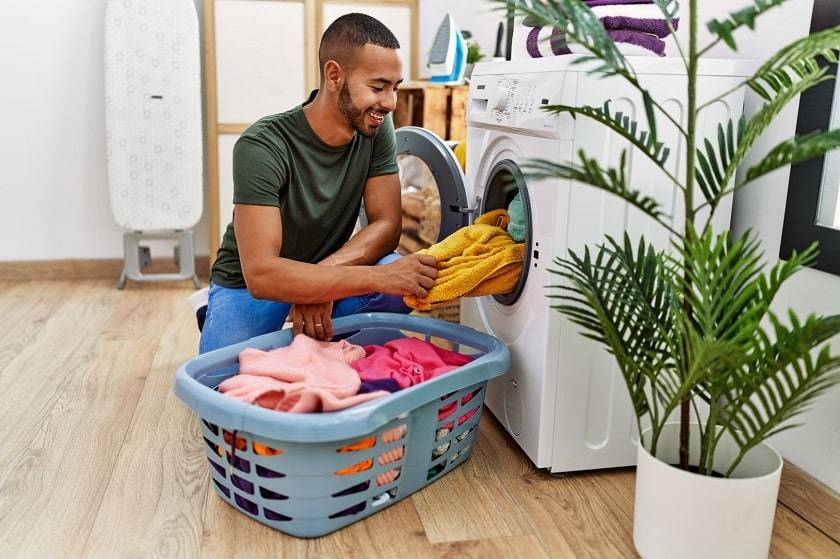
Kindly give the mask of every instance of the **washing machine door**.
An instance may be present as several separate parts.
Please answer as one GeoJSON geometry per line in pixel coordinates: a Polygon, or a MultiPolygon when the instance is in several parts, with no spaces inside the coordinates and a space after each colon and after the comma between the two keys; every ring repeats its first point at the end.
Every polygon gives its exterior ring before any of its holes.
{"type": "Polygon", "coordinates": [[[403,227],[398,252],[408,254],[435,244],[469,223],[469,212],[463,172],[453,152],[436,134],[420,127],[408,126],[396,129],[397,153],[401,186],[403,227]]]}

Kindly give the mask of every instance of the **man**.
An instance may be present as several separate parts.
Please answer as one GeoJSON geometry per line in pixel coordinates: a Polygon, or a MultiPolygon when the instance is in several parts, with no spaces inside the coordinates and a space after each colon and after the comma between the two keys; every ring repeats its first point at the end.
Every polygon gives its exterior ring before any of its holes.
{"type": "Polygon", "coordinates": [[[348,14],[336,20],[323,34],[319,51],[320,86],[304,104],[289,111],[261,119],[244,132],[233,151],[234,197],[234,219],[227,229],[212,270],[208,306],[200,342],[200,354],[281,328],[290,314],[296,335],[301,332],[318,339],[332,338],[332,317],[371,311],[409,312],[401,299],[403,295],[426,296],[437,274],[433,257],[412,255],[401,258],[394,253],[401,231],[401,202],[393,125],[389,114],[395,109],[397,86],[403,81],[398,40],[380,21],[362,14],[348,14]],[[363,199],[368,225],[351,238],[363,199]]]}

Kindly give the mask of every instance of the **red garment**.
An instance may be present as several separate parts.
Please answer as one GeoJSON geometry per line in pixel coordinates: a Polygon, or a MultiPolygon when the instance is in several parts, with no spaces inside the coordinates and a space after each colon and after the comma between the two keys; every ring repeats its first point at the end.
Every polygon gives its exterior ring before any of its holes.
{"type": "MultiPolygon", "coordinates": [[[[457,406],[457,400],[439,409],[438,414],[438,421],[445,419],[453,413],[457,406]]],[[[458,418],[458,425],[461,425],[470,419],[478,411],[478,407],[470,410],[458,418]]],[[[478,390],[477,390],[461,398],[461,405],[464,406],[477,394],[478,390]]],[[[442,427],[450,430],[454,428],[454,422],[450,422],[442,427]]]]}
{"type": "Polygon", "coordinates": [[[389,341],[383,346],[372,345],[365,347],[366,357],[352,362],[351,366],[358,372],[362,382],[391,378],[397,381],[402,389],[424,382],[470,362],[471,358],[460,353],[443,349],[419,339],[408,337],[389,341]]]}

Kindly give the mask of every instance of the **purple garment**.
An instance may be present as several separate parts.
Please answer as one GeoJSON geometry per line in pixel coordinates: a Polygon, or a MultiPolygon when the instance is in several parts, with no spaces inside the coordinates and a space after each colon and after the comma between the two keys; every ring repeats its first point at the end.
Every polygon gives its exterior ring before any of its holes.
{"type": "MultiPolygon", "coordinates": [[[[605,29],[610,30],[621,30],[634,31],[651,34],[657,37],[662,38],[669,36],[670,32],[668,25],[667,20],[663,19],[638,18],[623,16],[606,16],[600,20],[605,29]]],[[[679,17],[673,20],[674,29],[677,30],[679,25],[679,17]]]]}
{"type": "Polygon", "coordinates": [[[652,0],[583,0],[584,3],[589,7],[620,5],[641,4],[653,4],[652,0]]]}
{"type": "Polygon", "coordinates": [[[400,390],[400,386],[397,380],[392,378],[385,378],[383,379],[373,379],[363,382],[360,387],[358,392],[359,394],[368,393],[384,390],[392,393],[400,390]]]}
{"type": "Polygon", "coordinates": [[[653,52],[659,56],[665,56],[665,51],[666,45],[664,41],[652,35],[635,31],[623,30],[610,30],[606,33],[617,43],[623,43],[632,44],[653,52]]]}
{"type": "Polygon", "coordinates": [[[555,27],[552,31],[549,41],[553,55],[571,54],[565,34],[561,28],[555,27]]]}
{"type": "MultiPolygon", "coordinates": [[[[559,28],[555,27],[552,31],[549,41],[552,54],[556,56],[558,55],[571,54],[571,50],[568,48],[568,44],[565,37],[565,33],[559,28]]],[[[539,58],[544,56],[539,49],[539,35],[543,27],[534,27],[528,34],[526,41],[526,49],[530,57],[535,58],[539,58]]]]}
{"type": "MultiPolygon", "coordinates": [[[[664,56],[666,45],[664,41],[650,34],[629,30],[607,30],[608,36],[616,43],[632,44],[650,51],[659,56],[664,56]]],[[[551,34],[552,50],[553,55],[564,55],[573,53],[565,41],[565,34],[556,27],[551,34]]],[[[542,28],[538,27],[531,30],[526,41],[526,49],[530,57],[539,58],[543,56],[539,49],[538,36],[542,28]]]]}
{"type": "Polygon", "coordinates": [[[543,57],[539,50],[538,40],[539,34],[543,27],[533,27],[529,32],[526,38],[526,49],[528,53],[531,58],[538,58],[543,57]]]}

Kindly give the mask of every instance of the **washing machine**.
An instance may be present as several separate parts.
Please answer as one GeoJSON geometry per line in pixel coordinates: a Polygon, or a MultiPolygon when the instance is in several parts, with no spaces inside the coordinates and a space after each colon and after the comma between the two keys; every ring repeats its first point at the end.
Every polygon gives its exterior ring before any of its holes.
{"type": "MultiPolygon", "coordinates": [[[[489,384],[486,400],[488,407],[537,467],[559,472],[627,466],[635,463],[636,423],[632,406],[615,361],[599,344],[582,336],[578,328],[553,309],[549,286],[560,284],[560,277],[550,272],[554,258],[603,242],[608,234],[620,240],[626,232],[635,240],[641,235],[661,248],[669,246],[666,232],[641,212],[609,193],[566,180],[528,181],[522,171],[523,161],[533,158],[567,162],[575,160],[579,150],[615,166],[627,144],[591,119],[551,115],[539,109],[553,104],[602,106],[608,100],[613,112],[621,112],[644,125],[645,114],[641,96],[620,78],[589,75],[573,56],[476,64],[470,85],[465,188],[467,208],[457,210],[470,217],[508,205],[518,191],[522,197],[528,229],[524,269],[517,287],[510,294],[462,299],[461,323],[498,337],[511,348],[510,372],[489,384]]],[[[681,59],[631,58],[640,80],[665,107],[677,114],[684,114],[687,77],[681,59]]],[[[644,155],[631,150],[628,161],[630,184],[659,201],[677,228],[685,217],[681,198],[665,176],[644,155]]],[[[700,103],[734,87],[755,68],[749,61],[704,60],[700,67],[700,103]]],[[[712,104],[700,114],[700,130],[706,137],[716,137],[718,123],[741,117],[744,98],[743,87],[712,104]]],[[[671,173],[684,173],[685,162],[680,159],[681,134],[660,117],[659,138],[673,148],[668,163],[671,173]]],[[[713,225],[719,229],[729,228],[731,198],[723,202],[713,225]]]]}

